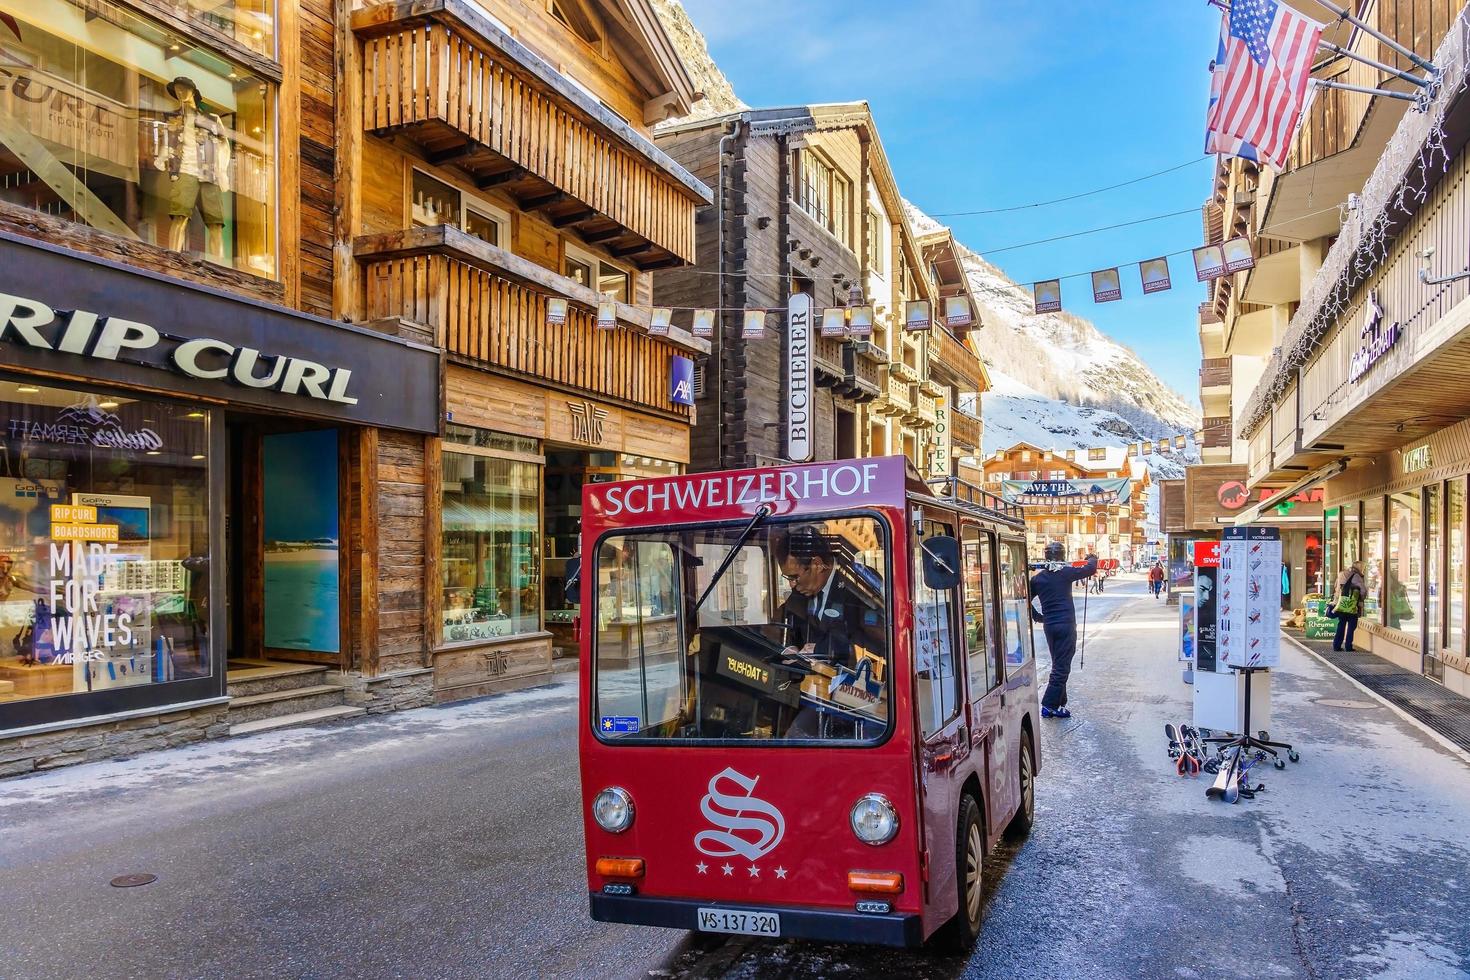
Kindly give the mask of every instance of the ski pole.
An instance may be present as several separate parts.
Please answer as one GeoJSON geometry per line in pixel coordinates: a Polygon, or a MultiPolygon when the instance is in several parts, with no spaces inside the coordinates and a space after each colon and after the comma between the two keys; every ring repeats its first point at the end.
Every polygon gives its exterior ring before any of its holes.
{"type": "Polygon", "coordinates": [[[1087,636],[1086,628],[1087,618],[1088,592],[1085,589],[1084,594],[1084,603],[1081,644],[1079,651],[1079,670],[1085,667],[1085,644],[1087,636]]]}

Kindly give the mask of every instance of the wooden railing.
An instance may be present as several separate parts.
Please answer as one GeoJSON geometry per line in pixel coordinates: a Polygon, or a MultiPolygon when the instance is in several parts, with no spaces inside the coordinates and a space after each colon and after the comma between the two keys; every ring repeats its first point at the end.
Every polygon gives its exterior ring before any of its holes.
{"type": "Polygon", "coordinates": [[[975,393],[981,389],[983,373],[979,357],[943,327],[935,326],[929,336],[928,354],[932,372],[937,366],[940,374],[947,373],[961,390],[967,393],[975,393]]]}
{"type": "Polygon", "coordinates": [[[1202,420],[1202,427],[1203,437],[1202,448],[1227,448],[1231,446],[1232,440],[1232,422],[1230,417],[1207,417],[1202,420]]]}
{"type": "Polygon", "coordinates": [[[886,391],[886,364],[881,363],[859,353],[857,347],[863,341],[856,341],[847,345],[844,351],[844,365],[856,386],[860,387],[864,395],[876,396],[886,391]]]}
{"type": "Polygon", "coordinates": [[[1273,467],[1271,423],[1268,417],[1248,438],[1248,477],[1253,481],[1261,478],[1270,472],[1273,467]]]}
{"type": "Polygon", "coordinates": [[[818,370],[825,373],[834,378],[844,378],[846,373],[844,365],[842,346],[843,342],[837,338],[817,336],[813,351],[815,364],[818,370]]]}
{"type": "Polygon", "coordinates": [[[1202,360],[1202,366],[1200,370],[1200,382],[1201,388],[1211,388],[1219,386],[1230,386],[1232,377],[1231,360],[1228,356],[1220,358],[1209,358],[1202,360]]]}
{"type": "Polygon", "coordinates": [[[356,255],[363,268],[366,312],[369,319],[400,318],[429,326],[446,353],[540,381],[687,418],[691,409],[671,402],[669,381],[672,357],[679,352],[671,338],[648,336],[633,307],[619,307],[619,327],[598,329],[594,310],[569,279],[564,290],[535,278],[552,275],[521,266],[524,261],[443,226],[395,236],[368,236],[355,242],[356,255]],[[570,294],[579,300],[570,304],[564,324],[547,323],[547,299],[570,294]],[[437,249],[425,244],[430,238],[448,242],[437,249]]]}
{"type": "Polygon", "coordinates": [[[1214,325],[1223,325],[1222,319],[1215,310],[1212,304],[1208,303],[1201,303],[1198,308],[1199,320],[1201,325],[1213,324],[1214,325]]]}
{"type": "Polygon", "coordinates": [[[973,452],[978,452],[982,445],[983,428],[981,420],[956,406],[952,406],[949,415],[952,442],[957,447],[962,447],[973,452]]]}
{"type": "Polygon", "coordinates": [[[557,207],[589,209],[686,262],[694,259],[694,212],[707,190],[636,132],[578,92],[546,66],[527,65],[539,60],[462,0],[425,0],[369,6],[353,14],[353,28],[362,40],[364,127],[380,135],[421,130],[421,141],[447,139],[446,148],[425,146],[429,156],[452,158],[459,163],[480,156],[497,162],[504,169],[487,180],[526,174],[550,184],[557,207]]]}

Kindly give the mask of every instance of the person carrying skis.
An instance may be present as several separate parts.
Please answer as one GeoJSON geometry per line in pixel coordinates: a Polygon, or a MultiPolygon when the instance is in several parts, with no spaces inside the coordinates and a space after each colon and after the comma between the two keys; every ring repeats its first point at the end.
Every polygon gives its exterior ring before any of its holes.
{"type": "Polygon", "coordinates": [[[1066,686],[1077,643],[1076,617],[1072,594],[1073,583],[1094,575],[1098,566],[1097,556],[1090,553],[1082,566],[1072,566],[1065,563],[1065,548],[1061,542],[1049,542],[1044,549],[1045,565],[1031,579],[1031,614],[1033,621],[1042,623],[1052,662],[1049,680],[1042,698],[1042,717],[1070,718],[1066,686]],[[1035,604],[1038,599],[1042,608],[1038,611],[1035,604]]]}
{"type": "Polygon", "coordinates": [[[1162,564],[1162,560],[1156,560],[1155,564],[1150,568],[1148,575],[1150,591],[1155,597],[1159,597],[1162,593],[1162,589],[1165,577],[1165,573],[1162,564]]]}

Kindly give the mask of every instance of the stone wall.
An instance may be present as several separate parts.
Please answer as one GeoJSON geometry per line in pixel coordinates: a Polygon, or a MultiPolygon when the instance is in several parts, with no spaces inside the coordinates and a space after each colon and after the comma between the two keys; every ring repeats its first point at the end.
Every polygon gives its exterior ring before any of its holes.
{"type": "Polygon", "coordinates": [[[19,775],[77,764],[127,756],[226,736],[229,730],[224,703],[197,709],[158,713],[16,737],[0,739],[0,777],[19,775]]]}
{"type": "Polygon", "coordinates": [[[347,704],[365,708],[370,715],[430,706],[435,703],[434,668],[424,668],[393,672],[368,678],[357,674],[328,674],[328,683],[341,685],[347,689],[345,700],[347,704]]]}

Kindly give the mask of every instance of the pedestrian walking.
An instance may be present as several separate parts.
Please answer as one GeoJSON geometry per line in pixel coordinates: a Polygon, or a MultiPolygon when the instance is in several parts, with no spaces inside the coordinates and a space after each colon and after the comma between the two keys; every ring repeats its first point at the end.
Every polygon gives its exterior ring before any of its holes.
{"type": "Polygon", "coordinates": [[[1155,564],[1150,568],[1148,575],[1150,592],[1156,597],[1161,597],[1165,578],[1165,572],[1162,564],[1162,560],[1156,560],[1155,564]]]}
{"type": "Polygon", "coordinates": [[[1070,718],[1066,686],[1077,645],[1076,617],[1072,593],[1073,584],[1094,575],[1099,564],[1096,555],[1089,555],[1082,566],[1072,566],[1065,563],[1065,548],[1059,541],[1046,544],[1044,556],[1046,563],[1031,579],[1031,613],[1033,621],[1041,623],[1051,656],[1052,665],[1048,683],[1042,698],[1042,717],[1070,718]],[[1038,612],[1035,603],[1039,600],[1041,608],[1038,612]]]}
{"type": "Polygon", "coordinates": [[[1354,561],[1340,574],[1336,586],[1336,599],[1331,614],[1337,621],[1333,644],[1334,651],[1354,651],[1353,643],[1358,621],[1362,613],[1363,599],[1366,591],[1361,561],[1354,561]]]}

